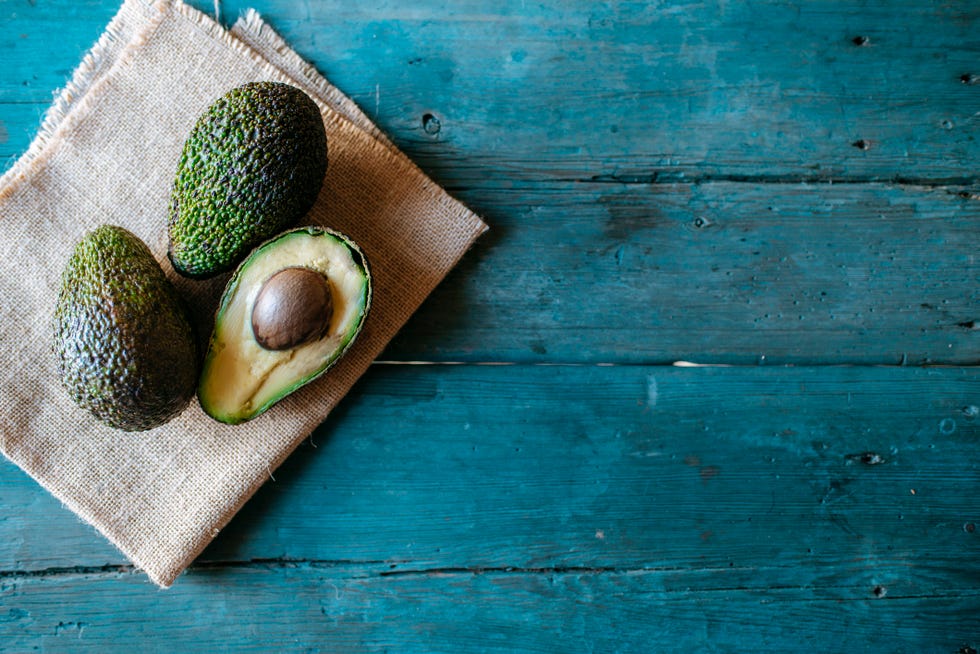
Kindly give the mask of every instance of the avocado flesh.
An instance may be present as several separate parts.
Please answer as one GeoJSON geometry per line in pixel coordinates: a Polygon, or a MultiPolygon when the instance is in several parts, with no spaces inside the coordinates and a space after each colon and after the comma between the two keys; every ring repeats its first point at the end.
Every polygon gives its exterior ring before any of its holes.
{"type": "Polygon", "coordinates": [[[370,305],[371,282],[365,259],[357,246],[344,236],[326,229],[307,227],[286,232],[256,249],[239,267],[227,285],[216,315],[215,325],[198,390],[199,401],[206,413],[221,422],[236,424],[253,418],[287,395],[321,375],[347,350],[360,330],[370,305]],[[333,303],[333,312],[328,330],[322,338],[287,350],[266,350],[259,345],[252,330],[251,316],[256,299],[265,282],[279,271],[292,266],[303,266],[325,275],[329,282],[333,303]]]}
{"type": "Polygon", "coordinates": [[[184,144],[171,193],[170,244],[168,255],[176,271],[190,278],[207,278],[233,269],[254,247],[298,222],[309,211],[318,197],[327,167],[327,143],[323,119],[315,102],[300,89],[283,83],[255,82],[239,86],[215,101],[197,121],[184,144]]]}
{"type": "Polygon", "coordinates": [[[107,425],[125,431],[143,431],[162,425],[180,413],[193,396],[197,381],[197,345],[190,322],[174,288],[147,246],[131,232],[116,226],[102,226],[86,235],[76,246],[65,267],[55,310],[54,349],[62,381],[73,400],[107,425]]]}

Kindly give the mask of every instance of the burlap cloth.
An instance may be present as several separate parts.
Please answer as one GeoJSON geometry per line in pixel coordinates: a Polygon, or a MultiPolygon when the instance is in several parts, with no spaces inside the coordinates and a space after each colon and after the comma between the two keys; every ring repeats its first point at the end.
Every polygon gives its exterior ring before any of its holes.
{"type": "Polygon", "coordinates": [[[175,0],[127,0],[47,115],[35,143],[0,180],[0,340],[0,450],[81,517],[96,527],[159,586],[169,586],[299,443],[316,428],[485,227],[480,219],[445,193],[387,141],[356,106],[301,59],[252,11],[227,32],[210,18],[175,0]],[[332,371],[249,423],[232,427],[210,420],[193,400],[186,412],[167,425],[144,433],[123,433],[103,426],[71,402],[59,382],[51,350],[53,310],[61,272],[74,244],[89,230],[104,222],[126,227],[145,240],[189,302],[204,339],[209,334],[213,312],[227,276],[206,282],[182,280],[166,261],[168,196],[183,142],[201,111],[231,88],[251,80],[278,80],[299,86],[319,102],[328,133],[329,166],[322,194],[305,223],[320,223],[350,234],[365,250],[374,274],[374,306],[358,342],[332,371]]]}

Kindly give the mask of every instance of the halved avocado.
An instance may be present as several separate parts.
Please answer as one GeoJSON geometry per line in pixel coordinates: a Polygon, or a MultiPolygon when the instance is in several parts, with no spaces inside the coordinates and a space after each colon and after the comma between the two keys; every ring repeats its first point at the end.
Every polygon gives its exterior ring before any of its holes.
{"type": "Polygon", "coordinates": [[[252,419],[289,394],[323,374],[347,351],[361,330],[370,307],[372,292],[371,276],[365,256],[355,243],[339,232],[319,227],[303,227],[286,231],[256,248],[238,267],[226,286],[216,314],[215,324],[198,389],[199,402],[206,413],[222,423],[236,424],[252,419]]]}

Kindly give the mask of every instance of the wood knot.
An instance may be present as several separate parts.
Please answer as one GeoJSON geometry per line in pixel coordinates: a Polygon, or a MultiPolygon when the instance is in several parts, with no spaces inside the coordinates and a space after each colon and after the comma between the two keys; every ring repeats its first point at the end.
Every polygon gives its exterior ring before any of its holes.
{"type": "Polygon", "coordinates": [[[439,133],[441,129],[441,122],[436,116],[430,113],[425,113],[422,117],[422,128],[425,133],[431,135],[435,135],[439,133]]]}

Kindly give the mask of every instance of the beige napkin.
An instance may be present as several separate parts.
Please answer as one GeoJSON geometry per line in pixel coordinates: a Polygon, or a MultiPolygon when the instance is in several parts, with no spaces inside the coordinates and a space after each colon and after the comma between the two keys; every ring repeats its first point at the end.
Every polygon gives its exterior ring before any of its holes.
{"type": "Polygon", "coordinates": [[[386,139],[356,106],[295,54],[253,11],[228,32],[204,15],[175,0],[127,0],[49,112],[39,135],[28,151],[0,180],[0,450],[65,504],[96,527],[157,584],[168,587],[292,451],[321,422],[486,226],[482,221],[431,181],[386,139]],[[212,101],[234,87],[251,80],[277,80],[298,85],[319,102],[328,133],[330,165],[320,198],[305,222],[323,224],[349,234],[365,250],[374,274],[374,306],[358,342],[332,371],[251,422],[233,428],[210,420],[195,402],[174,422],[146,433],[125,433],[103,426],[73,404],[59,384],[51,348],[53,308],[63,265],[81,235],[103,222],[124,226],[145,240],[189,302],[204,337],[209,333],[211,317],[227,275],[205,283],[182,280],[166,261],[168,196],[182,143],[197,117],[212,101]]]}

